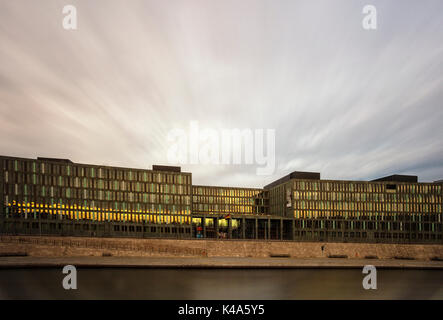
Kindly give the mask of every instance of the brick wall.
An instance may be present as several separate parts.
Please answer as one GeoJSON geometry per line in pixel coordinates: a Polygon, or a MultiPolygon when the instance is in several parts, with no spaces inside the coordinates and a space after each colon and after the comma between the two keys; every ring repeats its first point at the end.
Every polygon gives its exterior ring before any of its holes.
{"type": "Polygon", "coordinates": [[[31,256],[101,256],[106,253],[116,256],[188,257],[252,257],[263,258],[272,255],[288,255],[293,258],[319,258],[331,255],[345,255],[349,258],[363,258],[367,256],[376,256],[380,259],[390,259],[395,257],[412,258],[420,260],[427,260],[433,257],[443,258],[443,245],[391,244],[332,243],[268,241],[226,241],[202,240],[137,239],[93,238],[67,237],[8,236],[7,236],[1,236],[0,241],[0,253],[26,253],[31,256]]]}

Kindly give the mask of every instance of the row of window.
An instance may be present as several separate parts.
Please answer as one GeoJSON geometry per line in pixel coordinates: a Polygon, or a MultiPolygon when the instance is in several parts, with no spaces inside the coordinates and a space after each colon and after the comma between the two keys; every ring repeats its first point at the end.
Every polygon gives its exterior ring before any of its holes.
{"type": "Polygon", "coordinates": [[[436,221],[442,221],[442,214],[433,213],[429,214],[417,213],[419,212],[404,213],[394,212],[396,213],[376,212],[370,212],[348,211],[324,211],[302,210],[294,210],[294,218],[299,219],[306,219],[304,218],[315,219],[327,218],[338,219],[349,219],[378,220],[394,220],[398,219],[401,220],[424,221],[428,219],[432,219],[436,221]]]}
{"type": "Polygon", "coordinates": [[[199,204],[193,204],[193,209],[194,213],[202,213],[215,214],[222,213],[245,214],[252,214],[256,213],[255,209],[256,208],[252,206],[240,205],[216,204],[217,205],[199,204]]]}
{"type": "Polygon", "coordinates": [[[151,189],[153,193],[139,192],[130,191],[130,192],[88,189],[73,188],[37,186],[32,186],[24,185],[20,186],[16,184],[12,185],[5,185],[4,194],[11,196],[22,196],[20,195],[35,197],[51,197],[70,198],[87,199],[110,200],[128,201],[137,202],[157,202],[160,198],[168,199],[185,198],[189,201],[191,195],[181,196],[184,194],[182,189],[173,187],[169,188],[163,185],[156,185],[157,187],[151,189]]]}
{"type": "Polygon", "coordinates": [[[198,195],[210,196],[231,197],[253,197],[259,194],[262,190],[254,189],[229,188],[207,187],[197,186],[193,186],[193,194],[198,195]]]}
{"type": "MultiPolygon", "coordinates": [[[[147,225],[143,226],[139,225],[123,224],[113,224],[113,231],[116,232],[128,233],[135,232],[139,233],[174,234],[191,234],[191,228],[187,225],[174,223],[174,226],[169,225],[161,226],[147,225]]],[[[38,233],[42,228],[44,233],[48,231],[63,230],[62,223],[54,221],[49,223],[45,222],[40,224],[34,221],[24,221],[19,228],[21,227],[28,231],[33,228],[38,233]]],[[[94,233],[98,230],[102,232],[104,230],[100,228],[100,224],[92,223],[93,224],[85,223],[74,223],[74,231],[77,232],[93,231],[94,233]]]]}
{"type": "Polygon", "coordinates": [[[6,208],[7,212],[17,210],[40,211],[44,212],[49,210],[64,209],[68,211],[70,210],[85,211],[122,211],[136,213],[174,214],[191,214],[191,207],[188,205],[181,205],[147,204],[119,202],[93,201],[77,201],[73,200],[69,201],[65,201],[52,199],[45,199],[48,201],[36,202],[32,202],[25,198],[23,202],[16,202],[14,199],[11,203],[6,202],[6,208]]]}
{"type": "MultiPolygon", "coordinates": [[[[295,231],[295,237],[303,239],[315,239],[328,237],[341,239],[344,238],[367,238],[368,236],[367,232],[357,232],[317,231],[295,231]]],[[[442,234],[416,233],[400,233],[394,232],[384,233],[374,232],[374,239],[391,239],[395,241],[395,239],[400,239],[437,240],[435,239],[442,240],[442,234]]]]}
{"type": "Polygon", "coordinates": [[[133,182],[113,180],[109,180],[88,178],[53,176],[28,175],[23,179],[9,179],[7,172],[5,174],[5,184],[16,185],[20,187],[23,185],[34,185],[49,186],[70,187],[83,188],[98,189],[143,192],[168,192],[173,193],[178,192],[191,194],[191,185],[173,184],[162,184],[151,182],[133,182]]]}
{"type": "Polygon", "coordinates": [[[364,202],[328,201],[306,201],[302,200],[300,201],[295,201],[293,207],[295,209],[327,210],[348,210],[353,211],[357,210],[362,211],[373,211],[396,212],[412,212],[435,213],[442,213],[442,205],[438,204],[396,203],[385,202],[385,203],[364,202]]]}
{"type": "Polygon", "coordinates": [[[331,182],[329,181],[294,181],[293,186],[295,190],[327,191],[346,192],[379,192],[377,193],[388,192],[413,193],[432,193],[441,194],[441,185],[436,184],[410,183],[396,183],[394,184],[378,182],[380,183],[372,183],[366,182],[366,183],[338,181],[331,182]]]}
{"type": "Polygon", "coordinates": [[[310,229],[320,229],[337,230],[341,229],[354,230],[373,230],[396,231],[420,231],[441,232],[443,228],[442,224],[437,222],[385,222],[363,221],[350,221],[306,220],[295,220],[295,228],[310,229]]]}
{"type": "Polygon", "coordinates": [[[212,204],[245,204],[254,205],[255,201],[254,202],[254,198],[244,197],[215,197],[195,196],[194,194],[193,198],[193,202],[195,203],[212,204]]]}
{"type": "Polygon", "coordinates": [[[21,209],[17,211],[7,213],[7,217],[13,218],[32,219],[51,219],[51,218],[59,220],[85,220],[101,222],[109,221],[110,222],[128,222],[162,224],[191,224],[191,217],[189,216],[174,214],[163,214],[163,215],[147,213],[133,213],[90,211],[71,211],[63,210],[29,211],[25,209],[21,209]]]}
{"type": "Polygon", "coordinates": [[[95,178],[110,180],[120,180],[146,182],[166,183],[175,184],[192,184],[191,174],[187,173],[158,172],[149,170],[136,170],[94,167],[87,167],[79,165],[64,165],[35,162],[27,162],[23,163],[17,160],[4,160],[5,178],[18,182],[23,181],[26,177],[33,176],[43,177],[48,176],[59,176],[95,178]]]}
{"type": "MultiPolygon", "coordinates": [[[[232,229],[236,229],[240,227],[241,226],[241,222],[239,220],[235,219],[218,219],[218,225],[219,229],[228,228],[229,224],[229,222],[231,223],[231,227],[232,229]]],[[[215,228],[216,224],[214,220],[214,219],[209,218],[205,218],[203,222],[203,218],[192,218],[192,224],[196,226],[203,226],[203,224],[208,228],[215,228]]]]}
{"type": "Polygon", "coordinates": [[[294,191],[293,196],[295,200],[312,200],[349,201],[360,202],[358,201],[387,202],[414,202],[441,203],[442,201],[442,195],[432,194],[394,194],[372,193],[361,193],[357,192],[353,193],[347,192],[328,192],[294,191]]]}
{"type": "Polygon", "coordinates": [[[42,190],[41,194],[36,195],[32,193],[27,193],[25,192],[23,196],[19,194],[18,196],[8,194],[5,196],[11,199],[18,198],[27,197],[41,203],[43,198],[62,198],[67,200],[72,199],[84,200],[113,201],[122,201],[134,203],[153,203],[176,204],[184,204],[191,205],[191,196],[152,194],[142,193],[122,192],[100,191],[85,190],[65,188],[59,188],[57,189],[42,190]]]}

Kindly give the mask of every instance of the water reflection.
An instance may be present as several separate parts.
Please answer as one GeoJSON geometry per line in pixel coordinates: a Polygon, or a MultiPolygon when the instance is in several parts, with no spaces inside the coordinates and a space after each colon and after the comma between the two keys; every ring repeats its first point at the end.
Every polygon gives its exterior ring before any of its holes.
{"type": "Polygon", "coordinates": [[[0,299],[7,299],[443,299],[443,270],[378,270],[378,290],[363,290],[362,285],[363,274],[360,269],[226,269],[141,269],[119,268],[91,269],[78,269],[78,290],[64,290],[61,285],[64,275],[59,269],[10,269],[0,270],[0,299]]]}

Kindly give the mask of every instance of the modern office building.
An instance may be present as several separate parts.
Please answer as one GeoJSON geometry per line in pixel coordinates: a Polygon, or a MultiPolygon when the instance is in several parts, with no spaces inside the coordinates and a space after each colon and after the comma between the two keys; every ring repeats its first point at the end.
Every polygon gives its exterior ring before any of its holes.
{"type": "Polygon", "coordinates": [[[3,221],[2,232],[28,232],[32,234],[49,234],[53,233],[81,235],[113,235],[118,234],[127,235],[132,234],[139,236],[145,233],[155,236],[167,233],[182,235],[190,235],[192,186],[192,174],[181,172],[180,167],[154,166],[152,170],[145,170],[78,164],[69,160],[44,158],[28,159],[0,157],[2,171],[0,183],[2,217],[7,219],[3,221]]]}
{"type": "Polygon", "coordinates": [[[31,159],[0,156],[0,234],[63,235],[113,237],[145,237],[284,240],[303,241],[425,243],[443,243],[442,182],[418,183],[417,176],[394,175],[371,181],[352,181],[322,180],[319,173],[296,171],[262,188],[238,188],[192,185],[192,173],[181,172],[180,167],[155,166],[150,170],[80,164],[64,159],[41,158],[31,159]]]}
{"type": "Polygon", "coordinates": [[[394,175],[370,181],[349,181],[321,180],[319,173],[294,172],[269,185],[265,186],[265,190],[269,190],[270,198],[270,212],[286,217],[293,217],[295,221],[295,229],[294,240],[312,240],[323,239],[329,241],[353,241],[364,242],[368,241],[391,242],[442,242],[442,184],[434,183],[417,183],[417,176],[394,175]]]}

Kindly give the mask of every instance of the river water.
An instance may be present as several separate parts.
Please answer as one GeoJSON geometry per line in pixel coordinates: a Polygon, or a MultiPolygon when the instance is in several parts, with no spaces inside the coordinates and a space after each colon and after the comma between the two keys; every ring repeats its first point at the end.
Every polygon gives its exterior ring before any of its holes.
{"type": "Polygon", "coordinates": [[[363,275],[361,269],[169,269],[93,268],[77,269],[77,290],[65,290],[62,286],[62,279],[66,276],[61,269],[49,268],[32,268],[28,269],[0,269],[0,299],[180,299],[346,299],[443,299],[443,270],[397,270],[377,269],[377,290],[365,290],[362,285],[363,275]]]}

